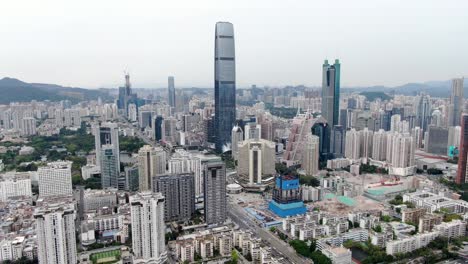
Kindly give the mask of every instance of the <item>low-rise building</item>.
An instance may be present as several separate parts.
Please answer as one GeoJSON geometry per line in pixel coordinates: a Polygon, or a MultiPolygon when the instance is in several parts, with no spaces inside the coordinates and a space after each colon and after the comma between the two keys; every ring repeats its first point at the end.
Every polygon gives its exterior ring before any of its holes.
{"type": "Polygon", "coordinates": [[[387,243],[386,250],[386,255],[393,255],[401,253],[407,253],[426,246],[437,237],[439,236],[439,232],[435,231],[434,232],[430,232],[418,234],[401,239],[391,241],[387,243]]]}
{"type": "Polygon", "coordinates": [[[457,220],[453,220],[450,222],[444,222],[435,226],[433,230],[439,232],[440,236],[448,238],[452,238],[464,236],[466,235],[466,223],[465,221],[457,220]]]}
{"type": "Polygon", "coordinates": [[[82,204],[84,212],[96,211],[101,209],[105,207],[110,208],[114,208],[117,204],[117,189],[94,190],[88,189],[84,190],[83,197],[83,204],[82,204]]]}
{"type": "Polygon", "coordinates": [[[407,223],[411,223],[415,224],[419,223],[419,218],[426,213],[425,208],[407,208],[402,210],[402,222],[407,223]]]}
{"type": "Polygon", "coordinates": [[[351,264],[352,262],[351,250],[344,247],[332,247],[328,246],[321,250],[322,253],[330,259],[333,264],[351,264]]]}
{"type": "Polygon", "coordinates": [[[440,214],[425,214],[419,218],[418,229],[418,230],[420,233],[433,231],[432,230],[434,226],[439,224],[442,222],[443,216],[440,214]]]}

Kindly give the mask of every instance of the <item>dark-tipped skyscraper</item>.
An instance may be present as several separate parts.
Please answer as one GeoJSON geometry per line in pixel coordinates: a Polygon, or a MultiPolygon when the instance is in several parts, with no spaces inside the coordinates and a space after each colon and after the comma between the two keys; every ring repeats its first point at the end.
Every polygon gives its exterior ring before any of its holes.
{"type": "Polygon", "coordinates": [[[323,65],[322,97],[322,115],[326,120],[328,124],[332,127],[339,124],[339,106],[340,98],[339,100],[340,88],[340,64],[338,59],[336,59],[334,64],[330,65],[326,59],[323,65]]]}
{"type": "Polygon", "coordinates": [[[173,108],[176,106],[175,91],[174,78],[173,76],[169,76],[168,79],[168,102],[170,107],[173,108]]]}
{"type": "Polygon", "coordinates": [[[235,70],[235,55],[234,32],[233,25],[228,22],[217,22],[215,30],[215,59],[214,63],[215,67],[215,132],[216,140],[215,144],[217,152],[221,153],[223,151],[223,147],[228,145],[231,140],[231,130],[235,124],[236,112],[236,93],[235,70]]]}
{"type": "Polygon", "coordinates": [[[128,105],[131,103],[136,103],[137,96],[133,93],[132,92],[129,73],[125,73],[125,86],[123,87],[119,87],[119,93],[118,98],[117,105],[119,109],[124,110],[126,116],[128,113],[128,105]]]}

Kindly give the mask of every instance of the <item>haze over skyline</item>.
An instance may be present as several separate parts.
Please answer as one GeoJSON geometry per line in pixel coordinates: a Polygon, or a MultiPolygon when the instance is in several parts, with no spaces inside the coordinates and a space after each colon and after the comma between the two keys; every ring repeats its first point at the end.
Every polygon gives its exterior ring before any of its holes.
{"type": "Polygon", "coordinates": [[[133,87],[149,88],[166,87],[168,75],[174,76],[176,87],[213,87],[214,28],[217,21],[233,22],[235,34],[237,87],[247,87],[252,84],[273,86],[294,85],[321,86],[323,59],[333,62],[337,58],[342,63],[341,86],[399,85],[407,83],[450,79],[468,74],[468,52],[467,15],[468,1],[457,0],[439,1],[373,1],[369,0],[349,1],[293,1],[287,4],[283,1],[216,1],[212,0],[194,1],[90,1],[68,2],[47,0],[43,1],[9,1],[3,4],[0,19],[0,32],[3,42],[0,51],[0,78],[8,76],[31,82],[41,82],[89,88],[116,87],[123,84],[123,70],[130,71],[133,87]]]}

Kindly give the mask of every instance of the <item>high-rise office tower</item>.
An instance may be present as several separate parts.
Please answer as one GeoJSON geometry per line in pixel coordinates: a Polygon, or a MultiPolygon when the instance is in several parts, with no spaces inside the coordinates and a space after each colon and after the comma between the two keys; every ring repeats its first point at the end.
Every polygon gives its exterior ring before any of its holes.
{"type": "Polygon", "coordinates": [[[340,97],[339,99],[340,91],[340,65],[339,60],[335,60],[335,64],[330,65],[326,59],[323,65],[322,93],[322,115],[330,126],[338,125],[339,119],[339,107],[340,97]]]}
{"type": "Polygon", "coordinates": [[[153,118],[153,123],[152,127],[154,139],[157,141],[158,141],[162,140],[163,136],[163,125],[164,119],[162,116],[158,115],[153,118]]]}
{"type": "Polygon", "coordinates": [[[233,127],[231,134],[232,155],[235,160],[239,159],[238,158],[238,144],[243,141],[243,132],[241,128],[242,127],[236,126],[233,127]]]}
{"type": "Polygon", "coordinates": [[[275,160],[275,143],[273,142],[261,139],[249,139],[241,142],[238,146],[239,157],[238,158],[238,168],[237,170],[239,175],[244,177],[248,176],[249,184],[262,184],[262,178],[268,176],[273,176],[276,172],[274,168],[275,160]]]}
{"type": "Polygon", "coordinates": [[[119,171],[120,171],[119,140],[118,125],[115,123],[106,122],[108,123],[97,124],[93,125],[93,131],[95,138],[96,165],[100,165],[101,153],[102,153],[101,149],[103,145],[112,145],[115,149],[114,153],[117,153],[116,158],[117,156],[117,162],[119,171]]]}
{"type": "Polygon", "coordinates": [[[77,263],[77,255],[75,229],[75,217],[76,213],[73,204],[49,204],[36,208],[34,215],[35,220],[38,250],[37,252],[39,263],[55,264],[72,263],[77,263]]]}
{"type": "Polygon", "coordinates": [[[394,132],[398,132],[399,130],[400,125],[401,121],[401,115],[397,114],[391,116],[390,127],[390,131],[394,132]]]}
{"type": "Polygon", "coordinates": [[[225,147],[231,142],[231,130],[235,123],[236,113],[236,97],[235,56],[234,31],[232,24],[228,22],[216,22],[215,37],[215,56],[214,60],[215,70],[215,130],[216,141],[215,144],[217,152],[222,152],[224,147],[225,147]]]}
{"type": "Polygon", "coordinates": [[[244,130],[245,136],[245,140],[252,139],[257,140],[261,138],[261,125],[260,125],[256,123],[249,123],[245,125],[244,130]]]}
{"type": "Polygon", "coordinates": [[[468,168],[467,164],[468,148],[468,114],[463,114],[461,118],[461,132],[459,152],[458,167],[457,174],[455,182],[458,184],[464,184],[466,181],[466,177],[468,173],[467,168],[468,168]]]}
{"type": "Polygon", "coordinates": [[[177,124],[177,119],[172,117],[171,117],[164,119],[162,122],[162,126],[161,126],[163,134],[162,135],[162,139],[163,141],[175,143],[176,142],[176,138],[177,128],[176,130],[177,124]]]}
{"type": "Polygon", "coordinates": [[[417,149],[421,148],[422,142],[423,137],[422,130],[419,126],[417,126],[411,130],[411,135],[413,136],[415,144],[415,148],[417,149]]]}
{"type": "Polygon", "coordinates": [[[437,109],[433,111],[431,117],[431,125],[438,127],[442,126],[443,124],[443,118],[442,114],[440,110],[437,109]]]}
{"type": "Polygon", "coordinates": [[[306,139],[304,152],[303,156],[302,165],[301,165],[307,175],[314,176],[318,173],[319,169],[319,137],[314,135],[309,134],[306,139]]]}
{"type": "Polygon", "coordinates": [[[464,109],[463,89],[463,84],[464,78],[456,78],[452,80],[452,88],[449,107],[448,120],[448,126],[456,126],[460,125],[460,118],[462,113],[464,109]]]}
{"type": "Polygon", "coordinates": [[[39,194],[41,197],[54,196],[67,196],[72,195],[72,183],[71,170],[72,162],[68,161],[60,161],[56,162],[52,162],[47,164],[47,166],[43,166],[38,168],[39,189],[39,194]]]}
{"type": "Polygon", "coordinates": [[[130,77],[129,73],[125,73],[125,83],[124,87],[119,87],[119,95],[118,102],[117,104],[118,108],[123,110],[125,114],[126,117],[128,113],[128,105],[131,103],[135,103],[136,99],[136,94],[133,94],[131,88],[130,77]]]}
{"type": "Polygon", "coordinates": [[[138,110],[136,104],[132,103],[128,105],[128,113],[127,118],[128,118],[130,122],[136,122],[138,119],[138,110]]]}
{"type": "Polygon", "coordinates": [[[109,145],[102,145],[101,148],[100,160],[101,176],[101,184],[102,188],[118,188],[118,180],[120,173],[119,164],[117,164],[118,160],[117,156],[120,154],[116,153],[116,148],[111,144],[109,145]]]}
{"type": "Polygon", "coordinates": [[[175,174],[155,176],[153,178],[153,184],[152,188],[153,192],[160,192],[165,197],[164,216],[165,221],[182,221],[189,220],[195,212],[195,196],[194,173],[182,173],[180,174],[175,174]]]}
{"type": "Polygon", "coordinates": [[[175,108],[176,106],[176,100],[175,91],[174,78],[173,76],[169,76],[168,79],[168,101],[169,105],[171,108],[175,108]]]}
{"type": "Polygon", "coordinates": [[[379,112],[380,122],[381,128],[385,130],[385,131],[389,131],[391,127],[391,111],[386,111],[382,110],[379,112]]]}
{"type": "Polygon", "coordinates": [[[227,213],[226,208],[226,171],[225,164],[220,161],[210,161],[205,164],[204,171],[204,211],[205,221],[208,225],[221,224],[225,222],[227,213]]]}
{"type": "Polygon", "coordinates": [[[312,134],[318,136],[319,138],[319,145],[320,145],[319,149],[320,161],[324,161],[327,160],[330,153],[330,139],[331,131],[330,133],[331,128],[329,124],[325,122],[326,121],[322,118],[316,121],[313,125],[311,129],[312,134]]]}
{"type": "Polygon", "coordinates": [[[448,147],[455,146],[453,147],[459,148],[460,144],[461,131],[461,127],[460,126],[456,126],[454,127],[450,126],[449,128],[448,126],[448,147]]]}
{"type": "Polygon", "coordinates": [[[188,104],[187,106],[188,100],[188,98],[186,93],[182,89],[178,89],[174,92],[176,93],[175,98],[175,112],[186,112],[187,108],[188,110],[188,104]]]}
{"type": "Polygon", "coordinates": [[[135,263],[148,263],[161,264],[167,262],[167,252],[165,244],[164,204],[164,198],[161,193],[154,193],[147,191],[149,192],[140,192],[130,197],[131,211],[132,245],[135,263]]]}
{"type": "Polygon", "coordinates": [[[151,110],[140,110],[139,112],[139,116],[138,120],[139,124],[139,127],[143,129],[147,127],[151,127],[152,125],[153,116],[155,115],[155,111],[151,110]]]}
{"type": "Polygon", "coordinates": [[[166,173],[166,155],[165,151],[161,148],[154,148],[149,145],[145,145],[139,150],[138,155],[139,177],[139,190],[144,191],[151,190],[152,184],[153,176],[162,175],[166,173]]]}
{"type": "Polygon", "coordinates": [[[447,155],[447,153],[448,147],[447,149],[448,141],[448,129],[444,127],[434,126],[429,126],[428,131],[428,143],[425,147],[426,152],[439,155],[447,155]]]}
{"type": "Polygon", "coordinates": [[[340,120],[339,125],[340,125],[346,130],[348,127],[348,112],[352,111],[348,109],[340,109],[340,114],[339,116],[340,120]]]}
{"type": "Polygon", "coordinates": [[[333,155],[333,158],[341,158],[344,156],[345,152],[345,137],[346,133],[344,128],[340,125],[337,125],[332,128],[330,140],[330,151],[333,155]]]}
{"type": "Polygon", "coordinates": [[[124,172],[125,170],[125,190],[128,191],[134,192],[139,190],[139,167],[135,165],[131,167],[125,167],[124,172]]]}
{"type": "Polygon", "coordinates": [[[416,98],[416,112],[415,110],[416,116],[416,126],[420,126],[424,133],[428,130],[428,125],[430,124],[431,114],[431,106],[430,99],[428,95],[423,94],[417,97],[416,98]]]}

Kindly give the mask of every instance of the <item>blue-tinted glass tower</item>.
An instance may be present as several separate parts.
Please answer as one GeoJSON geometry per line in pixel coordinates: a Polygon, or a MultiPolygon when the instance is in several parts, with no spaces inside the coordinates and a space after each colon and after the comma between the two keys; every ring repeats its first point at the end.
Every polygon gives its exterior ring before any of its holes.
{"type": "Polygon", "coordinates": [[[236,94],[235,71],[235,56],[234,33],[233,25],[228,22],[217,22],[215,30],[215,108],[215,143],[216,151],[220,153],[226,148],[228,147],[231,140],[231,132],[232,128],[235,124],[236,112],[236,94]]]}
{"type": "Polygon", "coordinates": [[[328,159],[331,152],[330,150],[331,146],[330,142],[331,130],[330,126],[323,120],[320,120],[314,124],[311,129],[312,134],[319,137],[319,160],[321,161],[325,161],[328,159]]]}

